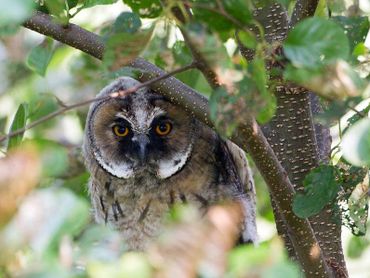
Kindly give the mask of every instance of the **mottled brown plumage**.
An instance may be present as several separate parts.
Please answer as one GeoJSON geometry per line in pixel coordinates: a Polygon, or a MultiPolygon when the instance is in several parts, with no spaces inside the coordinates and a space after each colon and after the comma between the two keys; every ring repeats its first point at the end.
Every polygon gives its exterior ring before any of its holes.
{"type": "MultiPolygon", "coordinates": [[[[209,206],[221,201],[234,200],[240,202],[244,209],[244,218],[241,226],[242,238],[246,241],[256,241],[255,213],[255,195],[253,182],[250,175],[244,153],[233,143],[224,141],[211,129],[190,116],[183,110],[147,88],[143,88],[127,96],[97,102],[91,105],[86,124],[84,147],[85,163],[91,174],[89,188],[96,221],[107,223],[120,231],[129,248],[135,250],[145,249],[150,241],[161,233],[163,217],[174,203],[193,203],[203,211],[209,206]]],[[[138,84],[136,80],[126,77],[122,77],[103,89],[100,96],[126,89],[138,84]]]]}

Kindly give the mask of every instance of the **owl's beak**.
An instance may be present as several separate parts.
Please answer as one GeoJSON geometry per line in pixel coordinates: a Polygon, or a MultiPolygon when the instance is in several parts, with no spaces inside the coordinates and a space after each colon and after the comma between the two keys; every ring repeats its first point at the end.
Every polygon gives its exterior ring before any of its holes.
{"type": "Polygon", "coordinates": [[[137,134],[139,135],[135,135],[132,139],[134,141],[138,144],[139,149],[138,152],[138,156],[141,163],[142,164],[144,164],[147,160],[147,146],[150,141],[148,136],[145,134],[137,134]]]}

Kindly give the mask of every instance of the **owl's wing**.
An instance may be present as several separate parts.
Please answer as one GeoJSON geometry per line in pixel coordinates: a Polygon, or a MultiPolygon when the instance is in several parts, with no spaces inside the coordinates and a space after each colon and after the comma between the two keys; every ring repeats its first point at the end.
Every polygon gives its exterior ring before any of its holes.
{"type": "Polygon", "coordinates": [[[225,144],[230,155],[234,163],[235,169],[239,178],[242,187],[238,189],[240,196],[238,198],[241,202],[243,208],[244,216],[243,223],[242,238],[243,242],[248,242],[257,243],[256,213],[256,196],[253,177],[244,151],[235,144],[228,139],[225,144]]]}

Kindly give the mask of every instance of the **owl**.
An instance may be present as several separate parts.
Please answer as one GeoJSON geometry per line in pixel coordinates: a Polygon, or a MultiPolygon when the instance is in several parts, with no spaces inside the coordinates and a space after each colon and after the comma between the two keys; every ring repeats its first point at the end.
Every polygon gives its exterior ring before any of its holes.
{"type": "MultiPolygon", "coordinates": [[[[114,98],[107,98],[95,102],[90,106],[86,123],[83,150],[86,166],[91,175],[88,187],[96,222],[106,223],[118,230],[130,250],[143,250],[161,233],[164,217],[175,203],[191,203],[204,211],[211,205],[223,201],[236,201],[242,204],[244,214],[241,226],[241,237],[244,242],[255,242],[257,238],[255,216],[255,191],[252,178],[244,152],[231,142],[223,140],[215,131],[191,116],[183,109],[170,102],[164,97],[148,88],[144,87],[131,94],[114,98]]],[[[103,97],[115,92],[119,92],[141,83],[131,77],[121,77],[103,89],[97,97],[103,97]]]]}

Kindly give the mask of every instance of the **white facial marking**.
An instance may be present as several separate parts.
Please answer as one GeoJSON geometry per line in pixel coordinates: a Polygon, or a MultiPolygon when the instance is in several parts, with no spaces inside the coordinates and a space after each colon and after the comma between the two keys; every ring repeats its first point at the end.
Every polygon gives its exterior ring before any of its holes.
{"type": "Polygon", "coordinates": [[[119,164],[118,165],[113,163],[111,164],[107,164],[102,158],[99,153],[98,153],[94,151],[94,155],[98,162],[101,166],[102,167],[111,174],[119,178],[123,178],[126,179],[132,177],[134,173],[132,167],[125,163],[119,164]]]}
{"type": "Polygon", "coordinates": [[[244,217],[244,226],[242,232],[242,237],[245,242],[249,242],[250,241],[254,243],[255,245],[258,244],[258,240],[256,224],[255,219],[255,204],[253,200],[251,200],[247,195],[246,198],[241,199],[241,204],[243,209],[244,217]]]}
{"type": "Polygon", "coordinates": [[[129,122],[131,126],[134,126],[134,123],[131,118],[125,116],[125,112],[117,112],[115,116],[119,118],[121,118],[129,122]]]}
{"type": "Polygon", "coordinates": [[[184,151],[186,152],[181,152],[176,155],[172,159],[159,162],[158,167],[157,176],[161,179],[165,179],[173,175],[182,169],[190,155],[192,148],[192,144],[189,144],[188,148],[184,151]],[[175,164],[175,161],[180,161],[180,162],[175,164]]]}

